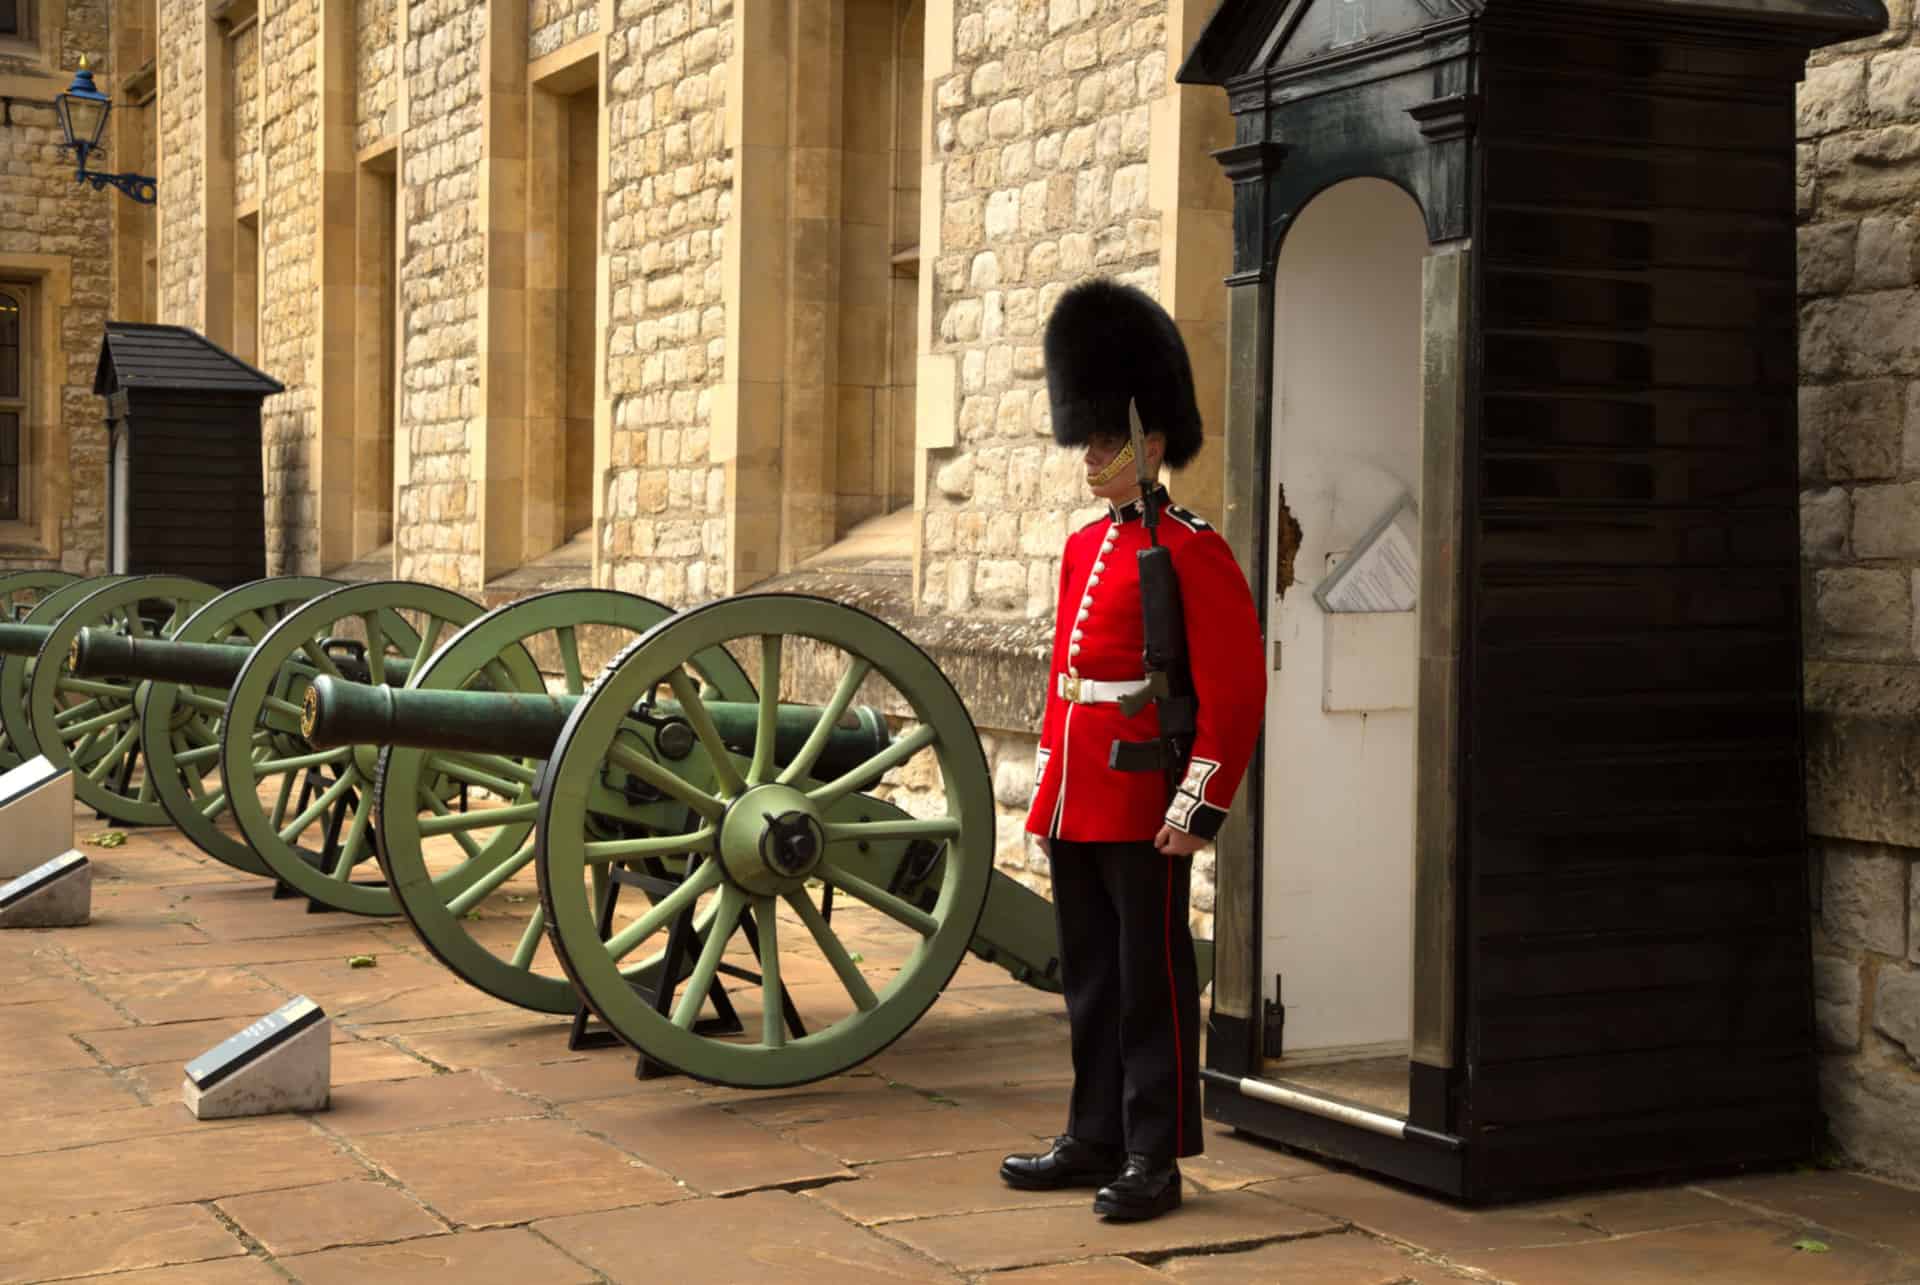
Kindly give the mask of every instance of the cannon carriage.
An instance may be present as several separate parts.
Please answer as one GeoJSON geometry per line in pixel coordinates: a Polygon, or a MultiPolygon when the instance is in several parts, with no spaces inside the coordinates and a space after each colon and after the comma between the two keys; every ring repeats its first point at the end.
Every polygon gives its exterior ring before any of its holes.
{"type": "MultiPolygon", "coordinates": [[[[130,606],[152,592],[116,579],[51,615],[29,676],[58,692],[128,691],[138,712],[146,795],[212,856],[343,911],[406,917],[428,949],[471,985],[533,1011],[596,1015],[650,1065],[742,1087],[797,1084],[846,1070],[888,1045],[926,1012],[970,949],[1033,986],[1058,988],[1054,919],[1048,902],[993,868],[995,813],[987,766],[963,703],[931,660],[899,632],[850,606],[796,595],[748,595],[680,613],[631,594],[585,589],[538,595],[488,612],[449,590],[395,583],[347,586],[288,577],[194,599],[171,583],[175,612],[160,624],[130,606]],[[593,677],[580,639],[591,632],[600,649],[628,640],[593,677]]],[[[55,723],[61,746],[76,746],[69,719],[55,723]]]]}

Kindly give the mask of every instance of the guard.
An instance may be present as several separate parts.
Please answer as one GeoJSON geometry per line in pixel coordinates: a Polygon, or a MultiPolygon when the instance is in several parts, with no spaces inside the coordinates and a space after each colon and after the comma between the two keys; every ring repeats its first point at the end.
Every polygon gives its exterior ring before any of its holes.
{"type": "Polygon", "coordinates": [[[1049,687],[1028,827],[1049,853],[1075,1076],[1066,1133],[1045,1154],[1008,1156],[999,1171],[1007,1184],[1028,1190],[1097,1187],[1094,1212],[1119,1221],[1152,1218],[1181,1205],[1180,1158],[1203,1150],[1198,1075],[1198,990],[1188,912],[1192,855],[1217,834],[1249,761],[1265,715],[1265,675],[1260,626],[1248,586],[1225,540],[1198,516],[1173,504],[1157,480],[1162,463],[1179,470],[1198,454],[1203,440],[1188,354],[1171,317],[1144,292],[1111,280],[1095,278],[1065,292],[1048,321],[1043,348],[1055,440],[1085,450],[1088,487],[1109,505],[1106,515],[1069,536],[1064,550],[1049,687]]]}

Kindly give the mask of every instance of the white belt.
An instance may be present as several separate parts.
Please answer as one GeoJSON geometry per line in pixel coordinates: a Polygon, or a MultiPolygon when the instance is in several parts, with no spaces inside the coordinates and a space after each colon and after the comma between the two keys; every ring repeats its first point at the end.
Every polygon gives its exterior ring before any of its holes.
{"type": "Polygon", "coordinates": [[[1094,680],[1061,674],[1057,678],[1057,693],[1063,699],[1071,703],[1087,704],[1098,703],[1114,703],[1144,690],[1148,686],[1146,679],[1122,680],[1094,680]]]}

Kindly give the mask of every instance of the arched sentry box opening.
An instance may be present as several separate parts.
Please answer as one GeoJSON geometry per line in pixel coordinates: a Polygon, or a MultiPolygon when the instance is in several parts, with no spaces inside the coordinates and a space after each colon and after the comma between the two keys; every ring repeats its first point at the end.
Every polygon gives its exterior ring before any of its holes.
{"type": "Polygon", "coordinates": [[[1237,141],[1218,155],[1236,193],[1229,326],[1227,531],[1255,580],[1274,662],[1261,760],[1220,848],[1206,1102],[1212,1119],[1452,1194],[1488,1200],[1654,1173],[1800,1160],[1818,1140],[1804,854],[1796,440],[1794,96],[1810,48],[1883,30],[1879,0],[1223,0],[1179,75],[1228,92],[1237,141]]]}

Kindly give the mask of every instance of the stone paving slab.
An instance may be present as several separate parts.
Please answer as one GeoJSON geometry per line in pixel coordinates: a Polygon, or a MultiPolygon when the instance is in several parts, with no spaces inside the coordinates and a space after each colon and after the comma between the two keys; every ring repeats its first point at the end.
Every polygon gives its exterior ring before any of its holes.
{"type": "Polygon", "coordinates": [[[604,1278],[524,1229],[504,1229],[406,1241],[389,1245],[335,1249],[286,1259],[283,1265],[306,1285],[490,1285],[590,1285],[604,1278]]]}
{"type": "Polygon", "coordinates": [[[849,1163],[861,1163],[965,1152],[1003,1153],[1033,1148],[1037,1138],[984,1112],[957,1105],[933,1111],[908,1110],[902,1115],[847,1116],[793,1128],[785,1134],[799,1144],[849,1163]]]}
{"type": "Polygon", "coordinates": [[[449,1229],[399,1189],[362,1178],[228,1198],[219,1202],[219,1209],[249,1236],[261,1243],[271,1255],[296,1255],[333,1247],[392,1242],[441,1235],[449,1229]]]}
{"type": "Polygon", "coordinates": [[[191,1264],[130,1272],[92,1279],[117,1285],[285,1285],[285,1277],[262,1259],[244,1258],[191,1264]]]}
{"type": "MultiPolygon", "coordinates": [[[[272,900],[266,882],[226,869],[156,827],[99,858],[104,914],[90,927],[0,936],[0,1283],[82,1278],[107,1285],[252,1285],[256,1282],[739,1282],[964,1282],[968,1285],[1224,1285],[1228,1283],[1569,1285],[1690,1281],[1827,1285],[1920,1282],[1920,1193],[1860,1175],[1800,1172],[1624,1189],[1480,1210],[1466,1209],[1209,1125],[1206,1154],[1186,1161],[1187,1207],[1153,1224],[1109,1225],[1091,1215],[1089,1192],[1014,1193],[995,1177],[1002,1152],[1033,1147],[1062,1126],[1070,1077],[1060,999],[1012,983],[999,969],[969,960],[920,1024],[856,1072],[794,1089],[751,1092],[669,1077],[638,1082],[629,1049],[568,1050],[566,1019],[516,1011],[452,980],[402,923],[307,913],[303,899],[272,900]],[[177,1104],[183,1062],[299,990],[334,1015],[334,1108],[312,1115],[197,1123],[177,1104]],[[350,969],[353,954],[377,955],[376,968],[350,969]],[[1793,1247],[1811,1236],[1828,1246],[1824,1255],[1793,1247]]],[[[820,1012],[845,999],[828,969],[793,971],[820,1012]]],[[[874,937],[862,968],[882,978],[894,967],[874,937]]]]}
{"type": "Polygon", "coordinates": [[[1758,1219],[1710,1223],[1616,1238],[1578,1247],[1545,1247],[1506,1250],[1468,1256],[1468,1263],[1511,1285],[1704,1285],[1756,1285],[1761,1282],[1789,1282],[1793,1285],[1888,1285],[1920,1278],[1920,1261],[1887,1249],[1831,1234],[1818,1238],[1826,1250],[1812,1253],[1793,1246],[1808,1235],[1806,1227],[1758,1219]]]}
{"type": "Polygon", "coordinates": [[[565,1108],[564,1115],[701,1193],[720,1197],[772,1186],[790,1186],[854,1177],[853,1171],[816,1150],[797,1145],[714,1104],[684,1100],[666,1102],[646,1097],[576,1104],[565,1108]]]}
{"type": "Polygon", "coordinates": [[[684,1199],[689,1193],[673,1179],[562,1120],[540,1119],[494,1122],[375,1136],[358,1144],[361,1152],[435,1211],[456,1224],[474,1228],[518,1223],[564,1214],[684,1199]]]}
{"type": "Polygon", "coordinates": [[[1270,1202],[1247,1191],[1190,1196],[1178,1215],[1137,1223],[1111,1223],[1092,1214],[1090,1192],[1077,1205],[1053,1205],[1009,1211],[936,1217],[889,1225],[884,1233],[932,1258],[967,1272],[982,1272],[1111,1254],[1150,1255],[1203,1251],[1257,1241],[1330,1233],[1343,1227],[1336,1220],[1270,1202]]]}
{"type": "Polygon", "coordinates": [[[964,1278],[885,1239],[852,1225],[798,1195],[782,1192],[761,1192],[726,1200],[703,1199],[673,1206],[554,1220],[535,1224],[535,1230],[614,1281],[635,1283],[778,1282],[782,1285],[892,1285],[926,1282],[952,1285],[964,1278]]]}
{"type": "Polygon", "coordinates": [[[470,1071],[336,1085],[324,1123],[327,1129],[353,1138],[478,1121],[540,1115],[544,1107],[494,1085],[470,1071]]]}
{"type": "Polygon", "coordinates": [[[0,1192],[5,1192],[5,1218],[19,1221],[183,1203],[359,1175],[360,1166],[301,1119],[273,1118],[230,1127],[16,1156],[0,1160],[0,1192]]]}
{"type": "Polygon", "coordinates": [[[1805,1222],[1920,1257],[1920,1192],[1846,1172],[1800,1172],[1756,1175],[1701,1184],[1700,1189],[1756,1211],[1805,1222]]]}
{"type": "Polygon", "coordinates": [[[1249,1250],[1179,1257],[1162,1262],[1157,1270],[1182,1285],[1246,1285],[1260,1281],[1286,1281],[1327,1285],[1434,1285],[1454,1282],[1464,1275],[1353,1231],[1263,1245],[1249,1250]]]}
{"type": "Polygon", "coordinates": [[[1166,1285],[1170,1277],[1129,1259],[1117,1257],[1102,1257],[1072,1263],[1021,1269],[995,1274],[992,1278],[994,1285],[1157,1285],[1166,1285]]]}
{"type": "Polygon", "coordinates": [[[201,1133],[242,1124],[242,1120],[219,1120],[199,1121],[177,1100],[148,1106],[132,1105],[121,1109],[45,1111],[20,1128],[0,1129],[0,1158],[174,1134],[201,1133]]]}
{"type": "Polygon", "coordinates": [[[964,1212],[973,1213],[1034,1208],[1047,1205],[1086,1206],[1092,1194],[1084,1189],[1050,1193],[1014,1190],[998,1179],[998,1156],[972,1153],[863,1165],[857,1171],[860,1181],[824,1185],[806,1193],[809,1197],[862,1225],[875,1226],[903,1220],[964,1212]]]}
{"type": "Polygon", "coordinates": [[[44,1280],[49,1264],[57,1264],[60,1275],[94,1275],[233,1257],[245,1254],[246,1249],[206,1207],[193,1204],[177,1204],[128,1212],[45,1219],[8,1226],[0,1237],[0,1285],[44,1280]]]}
{"type": "MultiPolygon", "coordinates": [[[[1557,1204],[1524,1204],[1473,1210],[1434,1200],[1407,1189],[1351,1174],[1333,1173],[1256,1185],[1248,1190],[1301,1210],[1333,1217],[1374,1234],[1449,1256],[1467,1256],[1484,1251],[1600,1240],[1611,1234],[1607,1228],[1584,1222],[1557,1204]]],[[[1694,1222],[1722,1218],[1738,1213],[1719,1202],[1677,1192],[1679,1202],[1700,1201],[1708,1207],[1694,1222]]]]}

